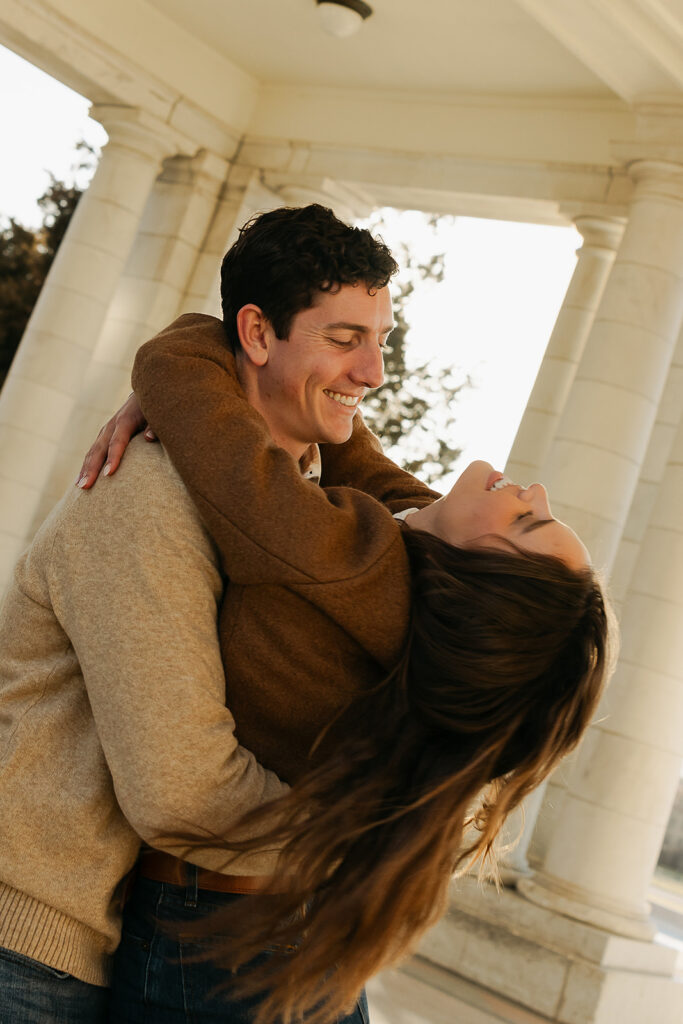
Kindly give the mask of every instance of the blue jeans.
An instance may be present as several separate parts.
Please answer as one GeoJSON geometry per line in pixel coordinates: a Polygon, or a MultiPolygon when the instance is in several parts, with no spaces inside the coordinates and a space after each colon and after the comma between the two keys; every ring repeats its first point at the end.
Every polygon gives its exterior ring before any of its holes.
{"type": "MultiPolygon", "coordinates": [[[[191,885],[182,887],[141,878],[136,882],[124,913],[122,939],[115,957],[108,1024],[251,1024],[259,997],[232,997],[229,988],[221,987],[229,977],[224,968],[206,958],[212,939],[202,940],[182,934],[182,922],[196,922],[211,916],[217,910],[237,901],[259,897],[226,894],[199,889],[191,885]],[[176,926],[172,935],[168,925],[176,926]]],[[[364,993],[352,1014],[341,1019],[337,1024],[369,1024],[367,1004],[364,993]]]]}
{"type": "Polygon", "coordinates": [[[0,1024],[106,1024],[109,989],[89,984],[23,955],[0,947],[0,1024]]]}

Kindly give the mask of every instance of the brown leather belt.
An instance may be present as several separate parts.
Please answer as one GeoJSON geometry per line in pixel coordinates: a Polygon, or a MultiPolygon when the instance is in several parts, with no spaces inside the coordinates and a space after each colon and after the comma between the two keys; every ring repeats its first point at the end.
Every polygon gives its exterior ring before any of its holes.
{"type": "MultiPolygon", "coordinates": [[[[192,865],[169,854],[158,851],[143,851],[138,862],[137,876],[184,887],[191,883],[189,869],[192,865]]],[[[266,890],[272,881],[272,876],[264,875],[230,875],[198,868],[197,885],[198,889],[237,894],[258,894],[266,890]]]]}

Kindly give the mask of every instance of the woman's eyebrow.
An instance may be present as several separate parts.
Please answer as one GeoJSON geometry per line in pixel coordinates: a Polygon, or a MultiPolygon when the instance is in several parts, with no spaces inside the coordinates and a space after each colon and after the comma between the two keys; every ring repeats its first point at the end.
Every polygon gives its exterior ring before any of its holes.
{"type": "Polygon", "coordinates": [[[547,518],[549,519],[537,520],[530,524],[524,527],[521,532],[526,533],[530,532],[543,526],[550,523],[556,522],[555,518],[547,518]]]}

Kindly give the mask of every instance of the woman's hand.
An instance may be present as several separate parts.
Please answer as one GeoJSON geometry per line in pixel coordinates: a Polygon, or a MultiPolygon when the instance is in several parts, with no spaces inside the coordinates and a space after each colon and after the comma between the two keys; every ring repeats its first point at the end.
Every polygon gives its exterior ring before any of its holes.
{"type": "Polygon", "coordinates": [[[100,431],[96,440],[85,456],[77,481],[77,486],[86,490],[93,485],[101,471],[104,476],[110,475],[116,471],[126,448],[132,437],[143,430],[146,439],[154,442],[157,438],[152,429],[147,427],[147,423],[133,391],[124,404],[111,418],[100,431]]]}

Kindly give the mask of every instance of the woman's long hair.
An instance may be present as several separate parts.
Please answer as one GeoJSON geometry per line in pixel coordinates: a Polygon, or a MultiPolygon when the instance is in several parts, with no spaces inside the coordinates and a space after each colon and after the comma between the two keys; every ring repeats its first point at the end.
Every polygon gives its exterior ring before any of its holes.
{"type": "Polygon", "coordinates": [[[323,1024],[350,1010],[367,978],[408,952],[445,909],[450,878],[457,868],[490,861],[494,840],[506,817],[578,742],[596,710],[608,667],[608,615],[600,586],[590,568],[576,572],[552,556],[511,551],[458,549],[425,532],[404,531],[413,579],[413,614],[404,654],[392,674],[343,713],[348,735],[324,764],[307,774],[285,797],[248,815],[242,824],[262,831],[260,838],[228,845],[242,852],[271,846],[282,849],[272,894],[253,897],[209,920],[210,931],[222,935],[213,948],[231,969],[246,963],[267,946],[282,952],[236,983],[236,992],[265,992],[256,1024],[296,1021],[303,1012],[310,1024],[323,1024]]]}

